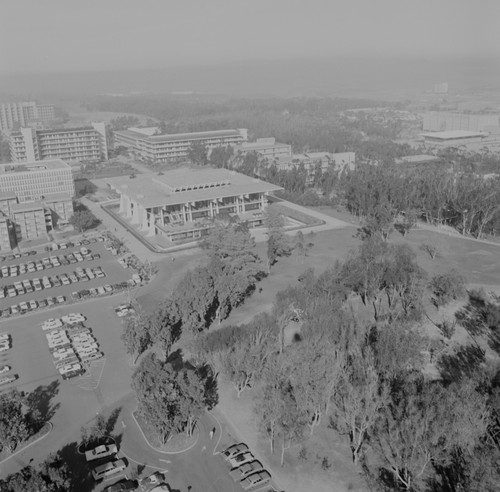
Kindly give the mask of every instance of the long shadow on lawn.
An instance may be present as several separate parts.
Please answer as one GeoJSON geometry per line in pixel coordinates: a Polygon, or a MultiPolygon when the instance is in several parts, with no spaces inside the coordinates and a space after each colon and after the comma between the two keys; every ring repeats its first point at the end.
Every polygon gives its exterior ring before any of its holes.
{"type": "Polygon", "coordinates": [[[71,477],[71,483],[78,487],[76,490],[80,492],[91,492],[95,486],[95,482],[91,474],[91,468],[89,467],[83,454],[78,453],[78,442],[72,442],[62,448],[59,452],[60,456],[66,464],[69,470],[71,477]]]}
{"type": "Polygon", "coordinates": [[[31,411],[38,411],[40,420],[45,422],[50,420],[54,415],[61,403],[52,404],[52,399],[58,394],[60,383],[58,379],[56,379],[46,386],[40,385],[32,392],[28,394],[26,402],[31,411]]]}
{"type": "Polygon", "coordinates": [[[471,377],[479,368],[485,359],[485,351],[479,347],[471,345],[467,345],[459,348],[455,353],[441,356],[437,364],[444,381],[450,383],[458,381],[466,377],[471,377]]]}

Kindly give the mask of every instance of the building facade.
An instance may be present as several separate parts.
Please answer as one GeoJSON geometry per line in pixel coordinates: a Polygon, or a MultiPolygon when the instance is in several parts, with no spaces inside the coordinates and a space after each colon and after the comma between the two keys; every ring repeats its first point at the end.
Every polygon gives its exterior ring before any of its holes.
{"type": "Polygon", "coordinates": [[[188,154],[190,147],[195,143],[202,143],[210,150],[216,147],[232,145],[237,145],[247,141],[248,137],[248,133],[247,129],[241,129],[223,130],[207,132],[198,132],[178,134],[151,136],[146,135],[143,133],[131,129],[127,130],[114,132],[114,138],[115,146],[123,146],[128,148],[133,152],[135,156],[142,160],[157,162],[165,162],[185,158],[188,154]]]}
{"type": "Polygon", "coordinates": [[[92,162],[107,160],[108,154],[105,123],[94,123],[90,126],[86,127],[50,130],[36,130],[32,128],[24,127],[17,132],[11,133],[9,142],[10,146],[11,157],[14,162],[20,162],[57,159],[73,162],[77,161],[92,162]]]}
{"type": "Polygon", "coordinates": [[[204,168],[200,169],[183,167],[175,170],[165,171],[163,175],[141,174],[132,179],[125,177],[107,178],[107,185],[120,195],[120,213],[149,236],[161,235],[173,242],[181,240],[200,238],[212,225],[214,217],[220,214],[236,215],[253,226],[261,224],[263,220],[263,212],[267,205],[267,195],[282,188],[257,179],[246,176],[236,172],[223,169],[204,168]]]}
{"type": "Polygon", "coordinates": [[[271,159],[283,157],[291,157],[292,153],[291,145],[279,143],[278,144],[273,136],[268,138],[259,138],[254,142],[244,142],[234,147],[236,154],[244,155],[250,152],[255,152],[264,157],[271,158],[271,159]]]}
{"type": "Polygon", "coordinates": [[[0,214],[0,251],[11,251],[12,247],[10,229],[11,229],[10,224],[9,218],[4,215],[0,214]]]}
{"type": "Polygon", "coordinates": [[[32,124],[40,123],[43,124],[55,119],[55,107],[51,104],[38,104],[33,101],[28,102],[24,102],[2,103],[0,106],[0,131],[7,132],[15,128],[30,126],[32,124]]]}
{"type": "Polygon", "coordinates": [[[279,170],[289,170],[297,166],[303,166],[308,173],[308,185],[313,179],[317,169],[324,173],[329,170],[333,170],[340,173],[349,170],[353,170],[355,165],[355,152],[334,153],[322,152],[309,152],[311,153],[294,154],[289,158],[283,158],[276,160],[276,165],[279,170]]]}
{"type": "Polygon", "coordinates": [[[51,229],[50,214],[47,214],[46,210],[41,202],[34,201],[34,202],[21,203],[14,205],[11,215],[11,221],[13,222],[15,231],[16,241],[19,242],[23,240],[35,239],[46,235],[47,231],[51,229]]]}
{"type": "Polygon", "coordinates": [[[2,164],[0,164],[0,193],[7,193],[14,194],[20,203],[28,201],[41,200],[48,195],[56,193],[63,193],[72,198],[75,192],[71,167],[60,159],[55,159],[50,161],[2,164]]]}

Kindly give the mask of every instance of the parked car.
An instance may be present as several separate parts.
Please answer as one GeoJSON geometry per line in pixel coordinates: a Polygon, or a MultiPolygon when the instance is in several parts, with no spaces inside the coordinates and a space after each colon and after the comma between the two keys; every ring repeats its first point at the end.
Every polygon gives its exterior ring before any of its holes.
{"type": "Polygon", "coordinates": [[[6,341],[10,340],[10,334],[6,333],[7,332],[4,332],[0,333],[0,341],[6,341]]]}
{"type": "Polygon", "coordinates": [[[271,474],[266,470],[263,470],[247,476],[240,482],[244,490],[248,490],[257,486],[263,485],[265,483],[271,480],[271,474]]]}
{"type": "Polygon", "coordinates": [[[64,303],[66,299],[65,296],[59,295],[61,296],[57,296],[56,301],[57,299],[57,303],[64,303]]]}
{"type": "Polygon", "coordinates": [[[94,448],[86,452],[85,455],[87,462],[94,460],[103,458],[114,455],[118,452],[117,446],[114,443],[109,445],[101,445],[94,448]]]}
{"type": "Polygon", "coordinates": [[[73,324],[81,322],[83,322],[87,319],[80,313],[70,313],[70,314],[62,316],[61,321],[67,324],[73,324]]]}
{"type": "Polygon", "coordinates": [[[228,458],[229,463],[231,467],[232,468],[240,466],[245,463],[254,460],[254,456],[253,455],[250,451],[246,451],[230,458],[228,458]]]}
{"type": "Polygon", "coordinates": [[[11,348],[10,341],[1,341],[0,344],[0,352],[6,351],[10,349],[11,348]]]}
{"type": "Polygon", "coordinates": [[[230,475],[234,481],[238,481],[244,478],[245,476],[260,470],[263,469],[262,464],[257,460],[253,460],[255,461],[248,462],[230,471],[230,475]]]}
{"type": "Polygon", "coordinates": [[[11,375],[0,378],[0,386],[11,383],[11,382],[15,381],[18,377],[17,375],[11,375]]]}
{"type": "Polygon", "coordinates": [[[3,374],[9,372],[11,369],[11,367],[7,365],[5,365],[0,367],[0,374],[3,374]]]}
{"type": "Polygon", "coordinates": [[[124,460],[120,459],[115,461],[106,463],[102,465],[98,466],[92,470],[92,474],[95,480],[99,480],[111,475],[118,473],[126,469],[126,465],[124,460]]]}
{"type": "Polygon", "coordinates": [[[138,485],[138,482],[134,480],[128,480],[128,479],[116,483],[107,487],[102,491],[105,492],[126,492],[136,490],[138,485]]]}
{"type": "Polygon", "coordinates": [[[248,450],[248,446],[244,443],[239,443],[241,444],[235,444],[227,448],[221,453],[224,459],[228,460],[243,452],[248,450]]]}

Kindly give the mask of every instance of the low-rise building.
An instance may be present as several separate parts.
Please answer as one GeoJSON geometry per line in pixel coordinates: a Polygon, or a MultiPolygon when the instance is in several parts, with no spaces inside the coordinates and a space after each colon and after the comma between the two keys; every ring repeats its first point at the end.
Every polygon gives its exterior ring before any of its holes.
{"type": "Polygon", "coordinates": [[[331,169],[337,172],[344,172],[348,170],[353,170],[355,165],[355,152],[334,153],[322,152],[310,152],[301,154],[294,154],[289,158],[280,158],[275,161],[278,170],[288,170],[298,166],[303,166],[308,173],[310,178],[313,179],[316,169],[320,169],[323,174],[331,169]]]}
{"type": "Polygon", "coordinates": [[[233,171],[223,169],[182,167],[178,169],[166,171],[161,175],[151,174],[141,174],[132,179],[128,177],[115,177],[106,179],[107,184],[120,195],[120,213],[149,236],[161,235],[173,242],[181,240],[200,238],[213,224],[213,218],[220,214],[236,215],[253,226],[262,224],[264,216],[263,212],[267,206],[267,195],[282,188],[233,171]]]}
{"type": "Polygon", "coordinates": [[[429,147],[441,148],[460,147],[464,147],[468,148],[473,147],[481,147],[483,140],[487,135],[482,132],[459,130],[452,130],[454,131],[431,132],[421,134],[424,139],[424,144],[429,147]]]}
{"type": "Polygon", "coordinates": [[[104,123],[92,123],[92,126],[49,130],[38,130],[24,126],[20,131],[11,133],[9,141],[11,155],[11,159],[16,162],[61,159],[72,162],[78,161],[93,162],[108,160],[108,151],[106,139],[106,129],[104,123]]]}
{"type": "Polygon", "coordinates": [[[210,150],[216,147],[232,145],[237,145],[247,141],[248,135],[247,129],[237,129],[162,135],[149,135],[137,130],[129,129],[127,130],[114,132],[114,138],[115,146],[124,146],[131,150],[137,158],[148,161],[159,162],[164,162],[181,159],[186,157],[191,146],[195,143],[202,143],[210,150]]]}
{"type": "Polygon", "coordinates": [[[276,142],[275,137],[270,137],[268,138],[259,138],[254,142],[245,142],[234,146],[235,152],[237,154],[244,155],[250,152],[256,152],[261,156],[271,158],[271,159],[285,157],[291,157],[292,153],[291,145],[276,142]]]}

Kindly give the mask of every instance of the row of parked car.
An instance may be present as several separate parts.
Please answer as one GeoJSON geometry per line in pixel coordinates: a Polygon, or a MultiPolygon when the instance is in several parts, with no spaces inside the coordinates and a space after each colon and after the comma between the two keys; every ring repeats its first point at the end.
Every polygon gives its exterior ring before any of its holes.
{"type": "Polygon", "coordinates": [[[225,449],[221,454],[223,458],[231,467],[230,475],[234,481],[239,481],[244,490],[250,490],[268,483],[271,479],[270,473],[264,469],[260,461],[256,460],[254,456],[249,450],[248,446],[243,442],[238,444],[234,444],[225,449]]]}
{"type": "Polygon", "coordinates": [[[85,371],[84,364],[101,358],[105,355],[99,350],[99,346],[96,339],[93,335],[91,329],[85,326],[84,322],[86,318],[80,313],[72,313],[61,318],[47,320],[41,325],[43,330],[47,331],[46,336],[49,348],[52,355],[54,364],[64,380],[83,374],[85,371]]]}
{"type": "Polygon", "coordinates": [[[59,287],[63,285],[68,285],[82,281],[87,281],[96,278],[104,278],[106,275],[100,266],[95,268],[77,268],[73,273],[65,274],[67,273],[51,276],[45,276],[40,279],[36,278],[31,280],[27,279],[5,286],[0,286],[0,298],[9,297],[14,297],[27,294],[44,289],[49,289],[53,287],[59,287]]]}
{"type": "MultiPolygon", "coordinates": [[[[0,367],[0,386],[8,384],[16,380],[18,376],[13,374],[7,374],[11,371],[12,367],[8,365],[4,365],[0,367]]],[[[0,352],[4,352],[10,350],[12,347],[12,340],[10,334],[4,332],[0,334],[0,352]]]]}
{"type": "Polygon", "coordinates": [[[95,260],[100,259],[100,254],[93,254],[86,248],[82,247],[79,252],[77,251],[64,255],[56,255],[42,258],[42,259],[30,262],[16,264],[8,266],[2,266],[0,270],[0,278],[16,277],[28,273],[32,273],[43,270],[73,264],[87,260],[95,260]]]}
{"type": "Polygon", "coordinates": [[[31,311],[48,307],[66,302],[66,297],[62,295],[55,297],[49,297],[45,299],[40,300],[36,300],[24,301],[19,304],[13,305],[6,309],[0,311],[0,317],[5,317],[20,314],[24,314],[31,311]]]}

